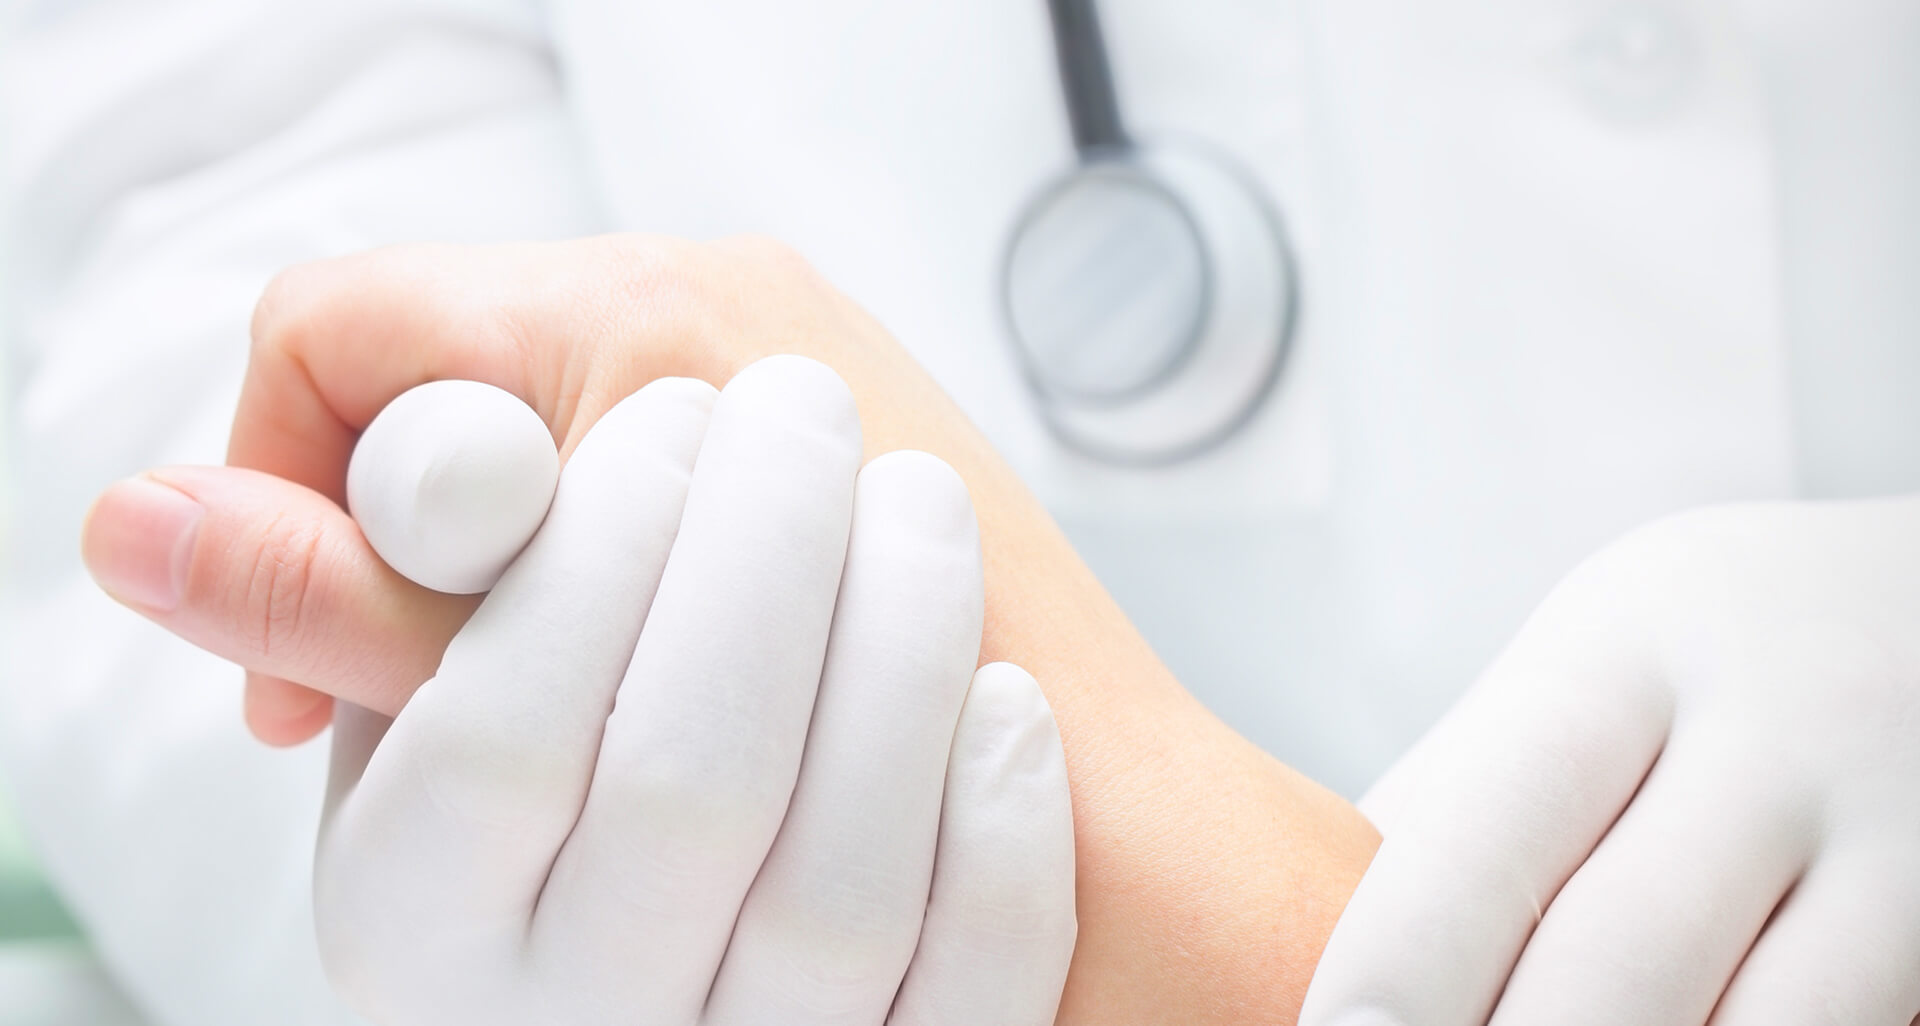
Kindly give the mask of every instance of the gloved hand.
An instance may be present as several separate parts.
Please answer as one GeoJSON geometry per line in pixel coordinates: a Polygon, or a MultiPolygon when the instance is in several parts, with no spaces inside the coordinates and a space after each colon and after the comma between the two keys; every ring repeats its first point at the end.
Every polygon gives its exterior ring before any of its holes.
{"type": "Polygon", "coordinates": [[[1908,1026],[1920,1011],[1920,499],[1732,507],[1688,513],[1641,530],[1592,558],[1556,590],[1471,693],[1378,784],[1362,805],[1387,838],[1328,944],[1301,1017],[1302,1026],[1581,1026],[1908,1026]]]}
{"type": "Polygon", "coordinates": [[[563,464],[613,401],[660,377],[696,377],[719,385],[756,359],[779,351],[815,357],[845,376],[860,406],[866,454],[910,448],[936,453],[961,473],[976,509],[987,569],[983,656],[1016,660],[1043,679],[1074,774],[1078,940],[1060,1017],[1071,1024],[1285,1022],[1296,1014],[1314,960],[1378,839],[1357,810],[1241,739],[1184,692],[1012,470],[896,339],[791,251],[761,239],[694,243],[648,236],[617,235],[553,243],[395,247],[290,269],[269,288],[253,318],[253,349],[225,467],[163,466],[111,486],[97,499],[82,536],[87,564],[106,592],[180,637],[250,671],[248,721],[264,740],[297,744],[330,724],[334,697],[392,716],[433,672],[478,601],[430,591],[393,572],[343,510],[354,440],[392,399],[422,382],[464,378],[499,385],[529,404],[560,443],[563,464]]]}
{"type": "MultiPolygon", "coordinates": [[[[1049,711],[1031,677],[1007,663],[974,670],[982,630],[981,557],[972,508],[958,475],[926,453],[889,453],[858,472],[861,437],[850,394],[832,371],[800,357],[775,357],[745,369],[720,393],[692,379],[661,379],[620,402],[596,422],[565,466],[543,523],[448,649],[438,672],[392,720],[342,702],[316,870],[316,910],[328,973],[357,1009],[379,1024],[826,1023],[1051,1023],[1074,942],[1073,836],[1063,757],[1049,711]]],[[[471,464],[403,451],[376,420],[355,460],[350,490],[383,552],[418,544],[392,529],[409,502],[458,520],[464,507],[433,496],[505,495],[471,464]],[[428,469],[416,494],[381,493],[406,477],[409,459],[428,469]]]]}

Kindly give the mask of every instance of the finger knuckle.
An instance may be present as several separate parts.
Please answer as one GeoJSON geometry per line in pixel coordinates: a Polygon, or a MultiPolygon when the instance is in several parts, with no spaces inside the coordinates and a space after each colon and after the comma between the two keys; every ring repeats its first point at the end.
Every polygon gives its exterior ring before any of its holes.
{"type": "Polygon", "coordinates": [[[418,786],[426,800],[448,821],[478,825],[502,834],[547,835],[564,828],[578,810],[576,805],[555,796],[584,794],[591,756],[539,734],[529,734],[523,717],[502,714],[477,702],[444,702],[445,693],[421,698],[428,688],[440,689],[447,678],[431,680],[401,714],[402,742],[396,745],[396,761],[406,763],[408,786],[418,786]],[[410,716],[417,707],[425,712],[410,716]]]}
{"type": "Polygon", "coordinates": [[[789,275],[800,278],[810,278],[816,273],[812,265],[797,248],[779,238],[764,234],[750,233],[724,238],[719,245],[740,259],[768,272],[789,275]]]}
{"type": "Polygon", "coordinates": [[[1061,903],[1026,900],[998,901],[983,897],[970,901],[961,918],[963,932],[984,944],[1015,946],[1037,951],[1060,948],[1071,949],[1077,932],[1077,920],[1073,907],[1061,903]]]}
{"type": "MultiPolygon", "coordinates": [[[[1076,930],[1074,871],[1072,847],[1058,833],[1066,827],[1057,823],[1049,830],[1044,823],[1014,818],[995,817],[961,826],[951,821],[942,825],[943,833],[957,826],[973,854],[956,885],[939,890],[935,898],[961,934],[986,941],[1016,942],[1031,949],[1065,937],[1069,943],[1076,930]]],[[[953,838],[943,836],[943,845],[955,842],[953,838]]]]}
{"type": "Polygon", "coordinates": [[[609,320],[599,330],[622,349],[631,350],[635,341],[644,341],[644,348],[659,371],[705,377],[709,374],[697,358],[719,347],[728,334],[717,326],[723,312],[726,287],[711,270],[694,244],[669,237],[639,234],[619,234],[597,238],[589,249],[590,276],[600,283],[609,320]]]}
{"type": "Polygon", "coordinates": [[[636,338],[644,339],[660,370],[722,383],[756,359],[815,341],[823,311],[840,312],[842,300],[794,247],[767,236],[745,235],[698,243],[663,236],[621,234],[601,237],[590,247],[598,278],[605,280],[612,321],[602,327],[611,338],[629,344],[636,338]]]}
{"type": "Polygon", "coordinates": [[[264,657],[297,645],[310,613],[311,600],[322,572],[319,565],[326,535],[319,525],[282,514],[275,517],[260,532],[252,548],[252,558],[239,583],[236,605],[245,613],[239,621],[247,633],[246,640],[264,657]]]}
{"type": "Polygon", "coordinates": [[[814,885],[802,889],[802,902],[794,917],[795,925],[822,924],[828,935],[854,953],[878,954],[917,933],[919,915],[925,904],[928,881],[924,871],[915,872],[913,867],[862,864],[852,859],[836,860],[814,885]]]}
{"type": "Polygon", "coordinates": [[[597,238],[589,251],[591,260],[597,265],[616,294],[630,302],[644,301],[652,305],[668,304],[699,295],[705,284],[705,277],[691,245],[669,237],[632,233],[624,233],[597,238]]]}
{"type": "Polygon", "coordinates": [[[431,269],[450,265],[450,256],[462,248],[446,244],[426,243],[404,243],[384,246],[362,252],[292,264],[276,273],[266,284],[255,304],[250,323],[250,334],[254,355],[295,356],[319,336],[309,329],[325,328],[326,315],[335,310],[334,303],[343,296],[359,297],[364,286],[403,279],[412,284],[432,284],[431,269]]]}
{"type": "Polygon", "coordinates": [[[656,872],[693,878],[710,872],[715,865],[736,860],[758,863],[767,851],[785,813],[791,790],[791,779],[783,787],[775,774],[744,772],[709,759],[686,758],[685,753],[624,750],[603,761],[594,783],[597,804],[631,818],[622,832],[637,839],[656,872]]]}
{"type": "Polygon", "coordinates": [[[726,238],[715,245],[727,256],[728,262],[752,282],[758,292],[785,297],[793,307],[832,312],[836,316],[843,316],[849,311],[844,298],[808,257],[794,246],[776,237],[750,234],[726,238]]]}
{"type": "Polygon", "coordinates": [[[267,349],[282,350],[288,348],[289,339],[300,318],[298,314],[313,291],[311,283],[316,271],[316,263],[308,262],[293,265],[278,272],[266,284],[253,309],[250,324],[250,338],[256,352],[267,349]]]}
{"type": "Polygon", "coordinates": [[[876,982],[894,977],[918,936],[926,895],[926,877],[847,862],[793,890],[777,907],[764,909],[759,924],[782,949],[799,953],[792,967],[818,989],[864,991],[876,982]]]}

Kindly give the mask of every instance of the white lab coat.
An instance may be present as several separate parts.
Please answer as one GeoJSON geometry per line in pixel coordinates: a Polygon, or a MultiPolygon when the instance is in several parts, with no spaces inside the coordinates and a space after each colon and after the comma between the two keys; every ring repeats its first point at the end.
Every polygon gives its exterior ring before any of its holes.
{"type": "Polygon", "coordinates": [[[616,227],[703,236],[750,230],[786,238],[888,325],[1012,457],[1187,685],[1241,730],[1306,771],[1355,794],[1454,698],[1551,584],[1585,553],[1638,522],[1700,502],[1920,488],[1920,5],[1896,0],[1481,0],[1109,1],[1102,6],[1125,112],[1138,135],[1191,135],[1228,149],[1270,189],[1298,247],[1305,297],[1298,347],[1275,401],[1231,448],[1192,466],[1141,474],[1089,466],[1049,441],[1020,386],[992,304],[997,261],[1020,202],[1072,157],[1038,0],[942,4],[720,0],[690,2],[232,2],[45,5],[25,15],[7,61],[14,513],[0,755],[32,836],[113,970],[156,1023],[178,1026],[345,1023],[314,962],[306,883],[323,752],[260,749],[239,726],[237,673],[114,606],[90,587],[74,552],[81,511],[108,481],[154,463],[218,460],[244,359],[250,301],[279,265],[396,240],[567,237],[616,227]]]}

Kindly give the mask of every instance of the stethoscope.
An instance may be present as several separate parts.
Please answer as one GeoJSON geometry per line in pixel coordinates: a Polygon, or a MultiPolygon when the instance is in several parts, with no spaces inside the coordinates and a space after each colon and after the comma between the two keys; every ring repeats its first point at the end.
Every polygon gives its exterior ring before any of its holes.
{"type": "Polygon", "coordinates": [[[1093,0],[1048,0],[1060,79],[1077,155],[1075,166],[1043,187],[1018,216],[1004,256],[1000,292],[1007,328],[1029,387],[1050,430],[1064,445],[1100,462],[1144,467],[1177,463],[1215,449],[1250,422],[1275,387],[1292,341],[1298,306],[1296,267],[1281,219],[1257,182],[1223,155],[1196,144],[1142,143],[1129,138],[1123,123],[1093,0]]]}

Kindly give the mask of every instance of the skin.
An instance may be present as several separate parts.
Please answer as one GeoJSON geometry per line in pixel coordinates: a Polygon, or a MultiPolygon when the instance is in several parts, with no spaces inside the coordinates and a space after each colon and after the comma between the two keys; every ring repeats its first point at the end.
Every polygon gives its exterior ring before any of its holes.
{"type": "MultiPolygon", "coordinates": [[[[1182,688],[1090,572],[1037,501],[946,395],[886,331],[781,245],[753,239],[696,244],[647,237],[611,236],[565,243],[482,247],[408,246],[294,268],[274,281],[256,310],[252,357],[228,455],[232,468],[166,468],[145,476],[195,498],[207,513],[180,561],[180,599],[165,609],[119,597],[178,634],[249,669],[248,721],[264,739],[291,744],[314,734],[330,719],[329,702],[288,680],[391,714],[427,678],[475,601],[424,591],[381,565],[340,507],[355,434],[394,396],[429,379],[469,378],[518,394],[548,422],[564,459],[605,409],[652,379],[683,375],[722,385],[749,362],[781,351],[807,355],[839,371],[857,399],[867,456],[905,447],[935,453],[961,472],[978,512],[985,564],[986,614],[981,660],[1022,664],[1040,681],[1060,724],[1074,796],[1080,934],[1059,1023],[1293,1023],[1321,948],[1378,843],[1376,831],[1351,805],[1283,765],[1228,729],[1182,688]]],[[[114,561],[141,555],[134,503],[110,489],[97,504],[82,548],[111,593],[114,561]]]]}
{"type": "MultiPolygon", "coordinates": [[[[962,481],[928,453],[888,453],[859,470],[860,432],[850,392],[826,367],[784,355],[747,367],[719,395],[704,381],[662,378],[613,407],[576,450],[545,520],[450,646],[437,673],[392,721],[343,705],[334,725],[332,771],[315,864],[314,910],[322,959],[339,994],[373,1023],[454,1026],[628,1022],[715,1026],[826,1026],[842,1024],[1045,1026],[1056,1010],[1073,948],[1072,823],[1064,754],[1037,683],[1010,663],[975,670],[983,608],[978,534],[962,481]]],[[[525,468],[493,462],[500,441],[445,403],[423,401],[441,382],[412,391],[440,427],[406,438],[383,417],[360,440],[349,479],[425,450],[526,490],[525,468]]],[[[516,398],[492,390],[492,423],[509,423],[502,402],[525,412],[523,443],[555,456],[547,431],[516,398]]]]}

